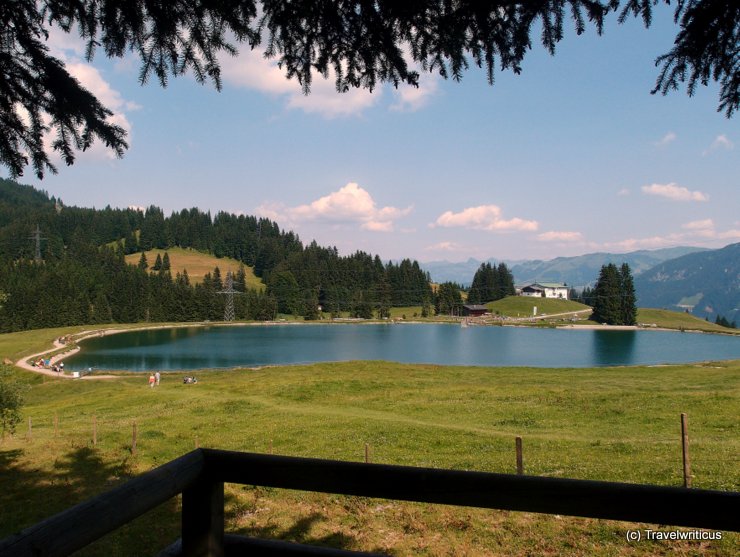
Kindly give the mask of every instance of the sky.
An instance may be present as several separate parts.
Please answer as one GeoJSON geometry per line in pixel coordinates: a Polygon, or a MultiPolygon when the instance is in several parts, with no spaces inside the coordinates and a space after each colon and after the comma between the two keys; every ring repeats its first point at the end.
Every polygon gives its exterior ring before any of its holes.
{"type": "Polygon", "coordinates": [[[120,160],[97,144],[68,168],[57,158],[60,173],[38,181],[30,170],[18,181],[39,187],[69,205],[101,208],[158,205],[167,213],[189,208],[264,216],[297,233],[304,242],[337,247],[341,255],[363,250],[387,260],[406,258],[429,261],[548,259],[602,251],[615,253],[684,245],[718,248],[740,240],[740,115],[730,119],[717,112],[718,86],[700,87],[690,99],[683,88],[666,96],[649,94],[659,73],[653,60],[669,50],[676,32],[670,11],[659,6],[650,30],[635,18],[619,26],[613,17],[600,38],[593,29],[578,37],[571,25],[553,57],[534,38],[521,75],[497,71],[493,87],[487,83],[485,72],[472,66],[459,84],[425,73],[419,88],[382,86],[372,93],[362,90],[336,94],[333,82],[317,78],[308,97],[258,50],[222,60],[224,84],[221,92],[188,76],[172,79],[165,89],[154,80],[143,86],[138,83],[139,62],[135,57],[109,60],[99,53],[90,65],[84,61],[83,42],[54,28],[47,44],[77,79],[114,111],[113,119],[128,131],[130,148],[120,160]]]}

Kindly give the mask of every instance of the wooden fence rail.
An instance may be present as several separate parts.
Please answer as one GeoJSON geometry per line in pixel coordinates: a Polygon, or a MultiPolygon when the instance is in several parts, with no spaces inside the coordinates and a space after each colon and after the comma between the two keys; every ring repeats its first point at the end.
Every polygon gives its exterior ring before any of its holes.
{"type": "MultiPolygon", "coordinates": [[[[66,556],[178,494],[183,492],[182,541],[173,555],[223,557],[226,548],[264,542],[224,535],[224,482],[370,497],[485,508],[512,510],[733,531],[740,531],[740,492],[729,492],[617,483],[359,463],[247,453],[209,449],[197,449],[108,492],[48,519],[0,542],[0,554],[9,557],[30,555],[49,556],[66,556]]],[[[294,554],[337,555],[338,551],[290,544],[294,554]]]]}

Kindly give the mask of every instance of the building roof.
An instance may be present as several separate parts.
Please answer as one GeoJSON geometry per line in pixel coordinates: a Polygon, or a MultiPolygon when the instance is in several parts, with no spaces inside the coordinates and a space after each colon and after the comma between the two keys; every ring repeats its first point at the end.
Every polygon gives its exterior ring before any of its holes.
{"type": "Polygon", "coordinates": [[[542,288],[567,288],[567,284],[563,283],[545,282],[535,282],[523,287],[526,288],[532,288],[536,289],[537,287],[542,288]]]}
{"type": "Polygon", "coordinates": [[[487,306],[478,304],[466,304],[462,306],[464,307],[464,308],[470,311],[489,311],[487,306]]]}

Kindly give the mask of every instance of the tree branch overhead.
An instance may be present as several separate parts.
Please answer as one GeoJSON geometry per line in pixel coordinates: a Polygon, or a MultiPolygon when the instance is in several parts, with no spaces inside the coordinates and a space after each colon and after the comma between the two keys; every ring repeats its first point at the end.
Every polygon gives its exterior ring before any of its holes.
{"type": "MultiPolygon", "coordinates": [[[[66,71],[63,62],[53,57],[46,45],[49,25],[84,38],[88,62],[100,51],[112,59],[132,53],[140,59],[139,81],[144,85],[153,77],[164,87],[170,79],[191,72],[199,83],[210,83],[221,89],[219,54],[236,55],[238,43],[254,47],[265,43],[267,57],[276,59],[288,78],[296,78],[308,95],[315,73],[325,77],[334,71],[336,89],[342,93],[357,87],[372,90],[382,83],[418,85],[419,73],[409,65],[409,57],[423,71],[460,81],[471,63],[486,70],[488,81],[493,85],[496,70],[521,72],[521,62],[532,47],[534,24],[541,26],[540,44],[552,54],[569,24],[580,35],[591,25],[599,34],[612,13],[620,23],[634,16],[650,26],[654,8],[661,0],[572,0],[479,2],[471,0],[404,1],[252,0],[143,0],[135,3],[105,0],[7,0],[0,5],[0,162],[17,178],[30,165],[38,178],[57,171],[50,159],[51,152],[58,152],[66,164],[73,164],[76,154],[100,140],[120,158],[127,147],[125,130],[111,122],[112,113],[66,71]]],[[[674,6],[674,19],[680,28],[671,50],[657,59],[658,75],[653,93],[666,94],[685,85],[688,95],[713,81],[720,85],[718,110],[730,118],[740,106],[740,4],[733,0],[662,0],[674,6]]]]}

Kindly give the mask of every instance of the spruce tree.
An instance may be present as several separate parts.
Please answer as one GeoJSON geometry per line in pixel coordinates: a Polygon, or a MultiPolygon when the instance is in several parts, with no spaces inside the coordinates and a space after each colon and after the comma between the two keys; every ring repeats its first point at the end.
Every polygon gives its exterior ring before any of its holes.
{"type": "Polygon", "coordinates": [[[610,264],[602,266],[599,278],[593,292],[593,311],[591,319],[600,323],[612,325],[616,325],[621,323],[621,299],[619,271],[615,265],[610,263],[610,264]]]}
{"type": "Polygon", "coordinates": [[[621,312],[621,324],[626,325],[636,325],[637,321],[637,316],[636,297],[634,283],[629,265],[625,262],[620,269],[620,276],[621,312]]]}
{"type": "Polygon", "coordinates": [[[138,268],[142,270],[146,270],[148,268],[148,264],[146,256],[146,253],[142,251],[140,259],[139,258],[138,268]]]}
{"type": "Polygon", "coordinates": [[[160,271],[162,268],[162,259],[160,254],[157,254],[157,256],[154,264],[152,268],[153,271],[160,271]]]}
{"type": "Polygon", "coordinates": [[[167,252],[165,252],[162,261],[162,270],[165,271],[170,271],[171,269],[171,265],[169,256],[167,252]]]}

